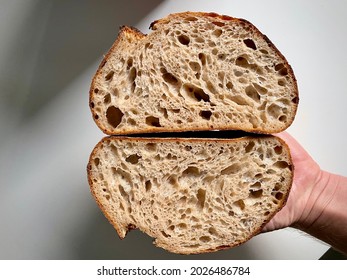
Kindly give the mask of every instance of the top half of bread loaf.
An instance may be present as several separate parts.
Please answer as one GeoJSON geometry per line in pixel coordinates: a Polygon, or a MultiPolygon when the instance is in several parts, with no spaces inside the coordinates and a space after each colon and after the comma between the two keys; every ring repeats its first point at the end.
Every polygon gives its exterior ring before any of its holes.
{"type": "Polygon", "coordinates": [[[285,130],[294,120],[299,99],[296,80],[291,67],[283,56],[270,40],[248,21],[212,13],[199,13],[187,12],[170,15],[151,24],[152,32],[146,36],[132,27],[122,27],[117,39],[102,61],[93,79],[90,91],[90,105],[94,120],[106,134],[125,134],[159,132],[211,130],[238,130],[261,133],[273,133],[285,130]]]}

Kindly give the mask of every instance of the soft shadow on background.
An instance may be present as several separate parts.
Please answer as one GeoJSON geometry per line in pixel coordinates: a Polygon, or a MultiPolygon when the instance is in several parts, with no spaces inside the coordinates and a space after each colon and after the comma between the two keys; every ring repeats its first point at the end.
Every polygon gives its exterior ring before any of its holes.
{"type": "MultiPolygon", "coordinates": [[[[139,1],[135,0],[119,1],[95,1],[91,0],[81,1],[34,0],[26,1],[6,0],[4,6],[14,12],[16,8],[18,13],[13,15],[21,25],[10,37],[11,41],[7,48],[3,63],[6,67],[6,71],[2,68],[1,85],[6,87],[5,95],[8,106],[22,108],[23,120],[34,114],[62,90],[64,86],[70,82],[81,72],[108,50],[117,35],[120,25],[135,25],[149,12],[163,1],[155,0],[139,1]],[[22,81],[26,82],[27,89],[23,89],[22,81]]],[[[9,16],[5,7],[2,12],[4,17],[9,16]]],[[[5,25],[10,29],[11,25],[5,25]]]]}

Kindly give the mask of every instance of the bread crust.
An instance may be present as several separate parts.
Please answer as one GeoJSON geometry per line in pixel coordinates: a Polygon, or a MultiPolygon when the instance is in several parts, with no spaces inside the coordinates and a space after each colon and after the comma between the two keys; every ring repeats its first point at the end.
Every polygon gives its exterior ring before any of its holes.
{"type": "MultiPolygon", "coordinates": [[[[202,250],[198,250],[194,252],[175,251],[175,248],[164,248],[172,252],[185,255],[186,254],[199,254],[224,250],[238,246],[246,242],[261,232],[262,228],[272,219],[274,215],[286,205],[293,181],[294,167],[291,156],[289,147],[284,140],[276,136],[270,135],[256,135],[254,136],[247,136],[229,139],[225,138],[178,138],[174,136],[165,138],[157,137],[140,137],[118,136],[106,136],[96,145],[91,154],[88,162],[87,169],[88,179],[91,193],[104,215],[117,232],[120,239],[124,239],[127,233],[132,230],[139,228],[133,224],[127,224],[127,229],[125,233],[121,226],[117,222],[108,212],[104,204],[99,199],[97,195],[96,189],[98,186],[93,182],[92,163],[93,159],[100,149],[102,149],[104,142],[116,140],[126,140],[142,142],[155,142],[159,143],[166,142],[181,142],[190,143],[208,142],[212,143],[217,142],[222,142],[229,143],[255,139],[259,139],[259,137],[266,138],[276,138],[281,144],[284,149],[288,151],[288,159],[291,164],[292,174],[290,179],[288,191],[285,193],[283,198],[277,206],[276,210],[264,221],[262,225],[257,228],[255,228],[253,234],[249,235],[247,238],[236,244],[226,244],[213,248],[202,250]]],[[[162,247],[157,242],[156,236],[154,238],[154,244],[158,247],[162,247]]]]}
{"type": "Polygon", "coordinates": [[[95,117],[96,115],[94,111],[94,104],[93,102],[96,88],[97,88],[96,83],[96,82],[98,78],[101,74],[102,73],[102,69],[105,65],[114,51],[118,46],[123,37],[127,37],[132,39],[131,40],[137,41],[147,36],[148,35],[144,34],[136,28],[134,27],[125,26],[121,26],[118,35],[116,39],[109,50],[108,51],[104,56],[98,67],[96,72],[92,79],[90,88],[89,93],[89,107],[92,113],[93,117],[94,120],[98,127],[106,134],[111,135],[112,133],[113,132],[107,130],[97,118],[95,117]]]}
{"type": "MultiPolygon", "coordinates": [[[[98,113],[94,110],[95,105],[93,101],[95,97],[95,92],[98,88],[97,83],[98,78],[101,77],[102,69],[119,45],[124,37],[135,43],[140,41],[147,36],[134,27],[122,26],[120,30],[117,38],[101,62],[92,80],[89,93],[89,106],[93,116],[93,118],[97,125],[105,134],[110,135],[116,134],[119,135],[124,135],[142,133],[167,132],[183,132],[187,130],[184,128],[163,127],[133,128],[129,128],[125,131],[117,130],[117,133],[114,133],[113,129],[106,127],[99,118],[98,113]]],[[[283,63],[288,71],[288,76],[293,80],[293,93],[295,96],[295,101],[293,105],[293,113],[287,122],[285,127],[281,128],[273,129],[271,131],[254,128],[246,130],[249,132],[261,134],[278,133],[288,128],[294,120],[297,111],[299,100],[299,93],[296,79],[292,68],[284,56],[266,35],[260,32],[258,28],[248,21],[244,19],[221,15],[215,13],[195,12],[183,12],[181,13],[171,14],[164,18],[155,21],[150,24],[150,28],[154,31],[159,27],[174,18],[193,17],[199,17],[214,18],[223,21],[234,21],[247,26],[258,36],[264,39],[268,45],[283,61],[283,63]]],[[[198,131],[204,131],[212,129],[225,130],[231,130],[230,125],[223,126],[219,124],[218,128],[212,127],[208,128],[204,127],[196,127],[191,130],[198,131]]],[[[239,129],[244,130],[241,126],[239,129]]]]}

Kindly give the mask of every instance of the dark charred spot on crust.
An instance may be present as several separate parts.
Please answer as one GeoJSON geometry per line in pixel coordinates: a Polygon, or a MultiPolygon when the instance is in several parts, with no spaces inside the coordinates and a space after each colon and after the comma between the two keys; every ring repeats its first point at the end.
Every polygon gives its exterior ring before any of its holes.
{"type": "Polygon", "coordinates": [[[104,58],[101,63],[100,66],[100,68],[103,68],[105,65],[107,61],[105,58],[104,58]]]}
{"type": "Polygon", "coordinates": [[[253,24],[247,20],[241,18],[237,19],[244,24],[247,25],[253,26],[253,24]]]}
{"type": "Polygon", "coordinates": [[[133,230],[138,228],[133,224],[128,224],[127,229],[127,231],[133,230]]]}
{"type": "Polygon", "coordinates": [[[149,29],[154,30],[156,29],[154,25],[159,21],[157,20],[154,21],[150,24],[149,29]]]}
{"type": "Polygon", "coordinates": [[[298,104],[299,102],[299,98],[298,97],[294,97],[292,100],[293,103],[298,104]]]}

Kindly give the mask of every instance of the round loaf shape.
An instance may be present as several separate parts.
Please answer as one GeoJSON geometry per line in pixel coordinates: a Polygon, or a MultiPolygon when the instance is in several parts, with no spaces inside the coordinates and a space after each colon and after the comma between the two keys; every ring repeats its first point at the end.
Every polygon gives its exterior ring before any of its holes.
{"type": "Polygon", "coordinates": [[[170,15],[151,24],[152,32],[146,35],[134,28],[123,26],[120,31],[117,39],[102,61],[93,79],[90,90],[90,106],[94,120],[101,130],[110,135],[119,134],[123,135],[137,133],[212,130],[239,130],[269,134],[285,130],[294,120],[299,100],[296,80],[292,69],[285,58],[269,39],[248,21],[212,13],[201,13],[187,12],[170,15]]]}
{"type": "Polygon", "coordinates": [[[262,228],[285,204],[291,187],[293,175],[293,166],[287,145],[280,139],[274,136],[252,137],[245,137],[233,139],[197,138],[163,138],[111,136],[103,139],[93,150],[88,165],[88,175],[91,191],[100,208],[121,237],[123,239],[129,230],[137,228],[154,238],[156,245],[174,253],[193,254],[216,251],[236,246],[245,242],[258,233],[262,228]]]}

